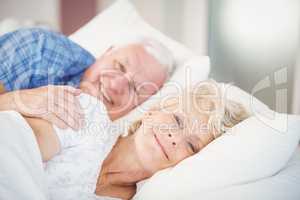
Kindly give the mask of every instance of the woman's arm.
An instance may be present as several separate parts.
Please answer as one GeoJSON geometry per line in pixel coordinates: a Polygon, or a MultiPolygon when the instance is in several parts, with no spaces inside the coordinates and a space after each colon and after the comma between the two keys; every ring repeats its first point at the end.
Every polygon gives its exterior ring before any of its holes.
{"type": "Polygon", "coordinates": [[[25,117],[26,120],[32,129],[35,135],[42,157],[43,161],[45,161],[49,160],[60,151],[60,143],[58,138],[52,125],[47,121],[42,119],[25,117]]]}

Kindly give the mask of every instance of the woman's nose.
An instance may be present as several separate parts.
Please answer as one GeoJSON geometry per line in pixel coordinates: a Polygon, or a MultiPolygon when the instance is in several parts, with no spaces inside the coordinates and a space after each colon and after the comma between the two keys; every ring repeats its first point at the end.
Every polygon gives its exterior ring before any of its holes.
{"type": "Polygon", "coordinates": [[[168,146],[173,149],[174,148],[176,148],[180,141],[180,135],[179,137],[178,133],[167,133],[164,138],[168,146]]]}
{"type": "Polygon", "coordinates": [[[176,142],[174,138],[171,137],[174,136],[170,133],[169,132],[168,136],[170,139],[171,144],[172,146],[176,146],[176,142]]]}

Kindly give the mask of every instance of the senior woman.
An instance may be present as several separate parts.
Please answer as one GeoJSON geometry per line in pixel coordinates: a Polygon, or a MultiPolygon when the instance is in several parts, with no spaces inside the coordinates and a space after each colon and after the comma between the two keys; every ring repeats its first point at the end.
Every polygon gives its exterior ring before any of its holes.
{"type": "Polygon", "coordinates": [[[223,95],[217,84],[213,81],[206,81],[200,83],[190,91],[186,90],[182,95],[162,102],[150,110],[130,126],[126,136],[121,136],[121,132],[113,125],[107,115],[105,106],[95,98],[85,94],[79,95],[79,100],[87,115],[85,128],[77,132],[71,129],[61,129],[44,121],[27,119],[35,133],[45,164],[45,169],[47,176],[48,187],[51,199],[127,199],[131,199],[136,192],[136,183],[150,177],[158,171],[175,165],[184,159],[195,154],[231,127],[248,117],[246,110],[237,102],[222,100],[223,95]]]}

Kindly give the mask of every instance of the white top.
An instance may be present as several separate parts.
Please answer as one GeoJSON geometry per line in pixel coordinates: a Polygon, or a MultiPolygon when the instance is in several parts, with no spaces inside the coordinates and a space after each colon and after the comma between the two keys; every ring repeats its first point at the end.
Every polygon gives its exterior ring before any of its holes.
{"type": "Polygon", "coordinates": [[[97,180],[101,169],[102,163],[116,142],[120,132],[113,124],[109,118],[104,104],[95,98],[85,94],[83,94],[78,97],[81,105],[85,113],[85,127],[81,130],[76,132],[71,129],[59,129],[58,127],[54,126],[55,131],[59,138],[61,145],[61,152],[45,164],[46,177],[48,185],[50,199],[57,200],[72,200],[76,199],[83,200],[90,200],[94,199],[101,200],[116,200],[116,198],[95,196],[95,192],[97,180]]]}

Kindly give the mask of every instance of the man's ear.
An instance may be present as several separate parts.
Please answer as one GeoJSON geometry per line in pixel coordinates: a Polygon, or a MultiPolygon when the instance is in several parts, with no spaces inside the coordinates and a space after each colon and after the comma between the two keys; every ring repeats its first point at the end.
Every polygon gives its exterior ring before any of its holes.
{"type": "Polygon", "coordinates": [[[113,45],[111,46],[105,51],[103,55],[107,55],[107,54],[111,53],[111,52],[114,47],[113,45]]]}
{"type": "Polygon", "coordinates": [[[111,53],[113,48],[114,48],[114,46],[110,46],[109,48],[105,50],[105,52],[100,55],[97,59],[97,60],[100,59],[101,59],[105,56],[111,53]]]}

